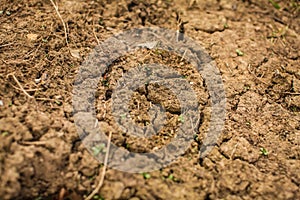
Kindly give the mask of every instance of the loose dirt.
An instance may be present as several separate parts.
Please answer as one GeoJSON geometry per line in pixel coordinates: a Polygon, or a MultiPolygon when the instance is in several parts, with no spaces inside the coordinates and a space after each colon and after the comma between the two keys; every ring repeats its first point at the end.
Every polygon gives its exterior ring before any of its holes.
{"type": "Polygon", "coordinates": [[[129,106],[131,116],[138,125],[142,127],[152,122],[148,114],[151,103],[161,103],[167,111],[167,125],[155,136],[149,139],[139,139],[120,133],[113,121],[109,107],[113,90],[122,73],[141,64],[159,63],[174,69],[190,82],[197,95],[200,107],[201,121],[197,135],[186,152],[177,161],[162,169],[148,174],[131,174],[111,169],[107,170],[104,185],[95,199],[233,199],[300,199],[300,35],[299,2],[294,0],[276,1],[258,0],[230,1],[220,0],[172,1],[152,0],[145,2],[137,0],[112,1],[108,0],[98,1],[69,0],[57,2],[60,13],[67,26],[69,47],[66,45],[63,25],[50,1],[32,0],[20,1],[0,0],[0,183],[0,199],[84,199],[95,187],[102,164],[97,162],[81,142],[74,123],[72,100],[73,84],[80,65],[98,44],[114,34],[136,27],[160,27],[177,30],[176,11],[185,22],[185,34],[199,43],[214,60],[222,75],[227,98],[225,127],[215,147],[206,157],[200,159],[198,152],[210,119],[210,97],[201,76],[187,61],[167,52],[143,49],[122,56],[111,66],[111,70],[99,81],[95,105],[98,121],[107,129],[106,133],[112,131],[112,142],[121,148],[127,149],[133,152],[147,152],[154,148],[160,148],[168,143],[173,137],[180,123],[180,106],[178,101],[169,89],[153,84],[138,89],[134,94],[129,106]]]}

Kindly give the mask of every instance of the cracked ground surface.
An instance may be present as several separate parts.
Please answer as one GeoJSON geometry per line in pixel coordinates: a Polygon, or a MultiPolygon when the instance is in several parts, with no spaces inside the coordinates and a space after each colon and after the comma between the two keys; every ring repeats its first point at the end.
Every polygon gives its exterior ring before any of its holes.
{"type": "Polygon", "coordinates": [[[108,0],[98,1],[58,1],[59,11],[67,25],[69,41],[69,49],[65,44],[63,27],[50,1],[32,0],[20,1],[0,0],[0,199],[82,199],[91,192],[97,183],[98,170],[102,167],[86,149],[78,136],[74,122],[72,103],[72,91],[75,77],[81,64],[97,44],[97,39],[101,42],[114,34],[135,27],[156,26],[176,30],[176,11],[184,21],[189,21],[185,26],[185,33],[200,44],[214,60],[222,75],[227,98],[225,127],[216,145],[208,155],[200,160],[198,150],[209,122],[210,112],[209,97],[201,76],[187,62],[165,52],[142,50],[122,56],[111,68],[99,83],[95,105],[98,120],[108,131],[115,131],[112,138],[113,143],[134,152],[144,152],[166,145],[174,135],[178,125],[179,109],[178,102],[172,93],[165,88],[152,84],[139,88],[134,94],[130,104],[130,115],[139,126],[143,126],[152,121],[147,114],[151,103],[162,103],[167,111],[167,124],[161,132],[149,140],[132,138],[122,134],[118,134],[111,120],[109,109],[113,87],[123,71],[142,63],[160,63],[175,69],[190,82],[192,82],[200,105],[201,121],[198,134],[186,152],[174,163],[145,177],[141,174],[132,174],[108,169],[104,183],[97,198],[111,199],[300,199],[300,87],[299,34],[300,30],[299,3],[295,1],[277,1],[280,8],[265,0],[251,1],[200,0],[189,2],[184,0],[174,1],[151,0],[146,2],[135,0],[112,1],[108,0]],[[27,91],[28,96],[20,89],[20,85],[27,91]]]}

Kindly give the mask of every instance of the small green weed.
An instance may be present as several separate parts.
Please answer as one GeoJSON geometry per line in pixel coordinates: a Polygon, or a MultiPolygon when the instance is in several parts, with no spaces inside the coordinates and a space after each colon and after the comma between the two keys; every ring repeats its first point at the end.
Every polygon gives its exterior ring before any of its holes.
{"type": "Polygon", "coordinates": [[[184,123],[184,119],[183,115],[181,115],[178,117],[178,121],[182,123],[184,123]]]}
{"type": "Polygon", "coordinates": [[[93,199],[98,200],[106,200],[104,198],[97,194],[93,196],[93,199]]]}
{"type": "Polygon", "coordinates": [[[152,176],[148,173],[145,172],[143,173],[142,174],[145,180],[146,179],[150,179],[151,177],[152,176]]]}
{"type": "Polygon", "coordinates": [[[236,48],[236,52],[238,56],[243,56],[244,54],[241,50],[237,49],[236,48]]]}
{"type": "Polygon", "coordinates": [[[279,9],[281,8],[280,5],[273,0],[269,0],[270,3],[272,4],[274,8],[279,9]]]}
{"type": "Polygon", "coordinates": [[[269,152],[264,148],[262,148],[264,147],[260,148],[260,151],[262,155],[267,156],[268,156],[269,152]]]}
{"type": "Polygon", "coordinates": [[[128,116],[126,114],[122,114],[119,116],[123,119],[124,119],[128,116]]]}
{"type": "Polygon", "coordinates": [[[105,152],[105,145],[106,144],[102,143],[101,144],[94,146],[90,149],[92,150],[94,156],[96,156],[101,152],[105,152]]]}

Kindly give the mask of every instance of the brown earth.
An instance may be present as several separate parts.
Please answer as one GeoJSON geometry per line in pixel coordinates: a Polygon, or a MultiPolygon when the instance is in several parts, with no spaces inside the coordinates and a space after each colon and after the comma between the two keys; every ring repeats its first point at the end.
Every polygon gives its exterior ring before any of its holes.
{"type": "Polygon", "coordinates": [[[106,173],[104,184],[95,199],[300,199],[300,44],[299,35],[300,29],[299,4],[296,0],[280,1],[274,5],[268,0],[250,1],[201,0],[188,2],[184,0],[174,1],[151,0],[146,2],[135,0],[112,1],[108,0],[98,1],[71,0],[58,2],[59,10],[67,25],[69,46],[66,45],[63,26],[50,1],[32,0],[20,1],[0,0],[0,176],[0,199],[83,199],[95,188],[101,166],[81,143],[74,124],[72,101],[72,90],[75,77],[81,64],[97,44],[97,37],[100,42],[121,31],[136,27],[161,27],[177,30],[175,12],[180,13],[181,18],[189,23],[185,24],[186,34],[203,46],[214,60],[222,75],[226,91],[227,103],[227,114],[224,130],[212,152],[203,159],[199,159],[198,149],[209,120],[209,98],[201,76],[186,63],[176,56],[163,52],[141,50],[124,56],[112,66],[112,70],[99,82],[98,99],[96,103],[97,117],[113,133],[112,142],[135,152],[142,152],[165,145],[174,135],[174,131],[178,125],[178,102],[169,90],[149,84],[146,96],[144,88],[140,88],[134,95],[130,105],[132,118],[141,126],[149,122],[148,110],[150,102],[159,102],[169,110],[167,127],[149,141],[118,134],[110,119],[109,109],[102,106],[110,103],[110,92],[121,75],[119,70],[122,65],[133,67],[141,63],[160,63],[174,68],[193,84],[200,104],[203,117],[198,136],[184,155],[171,165],[161,170],[149,173],[151,177],[108,169],[106,173]],[[262,148],[268,151],[262,154],[262,148]]]}

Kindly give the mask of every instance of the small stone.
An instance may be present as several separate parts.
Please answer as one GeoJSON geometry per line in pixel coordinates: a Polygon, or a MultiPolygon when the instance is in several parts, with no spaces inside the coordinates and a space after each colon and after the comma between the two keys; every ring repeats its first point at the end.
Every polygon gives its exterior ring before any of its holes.
{"type": "Polygon", "coordinates": [[[27,36],[27,40],[28,39],[33,42],[37,40],[38,36],[38,34],[27,34],[26,38],[27,36]]]}

